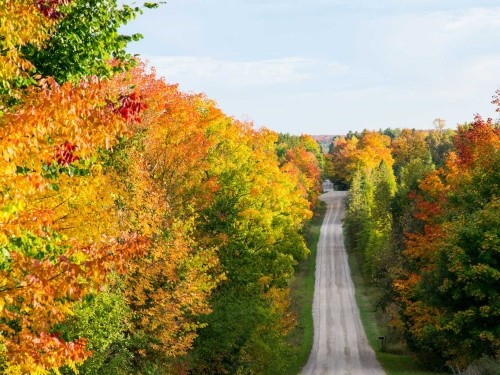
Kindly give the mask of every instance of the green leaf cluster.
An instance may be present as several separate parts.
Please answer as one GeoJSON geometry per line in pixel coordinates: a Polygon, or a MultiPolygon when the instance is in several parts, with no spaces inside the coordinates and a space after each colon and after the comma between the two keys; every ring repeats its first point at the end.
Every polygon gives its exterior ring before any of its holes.
{"type": "Polygon", "coordinates": [[[39,74],[45,77],[52,76],[60,83],[68,81],[76,81],[95,74],[100,77],[109,76],[114,72],[119,71],[134,63],[134,58],[125,50],[128,43],[142,38],[141,34],[123,35],[118,30],[143,11],[138,7],[131,7],[127,5],[119,6],[117,0],[94,0],[84,1],[78,0],[65,11],[63,17],[57,24],[49,40],[40,48],[34,45],[28,45],[22,48],[23,55],[35,66],[34,74],[39,74]]]}

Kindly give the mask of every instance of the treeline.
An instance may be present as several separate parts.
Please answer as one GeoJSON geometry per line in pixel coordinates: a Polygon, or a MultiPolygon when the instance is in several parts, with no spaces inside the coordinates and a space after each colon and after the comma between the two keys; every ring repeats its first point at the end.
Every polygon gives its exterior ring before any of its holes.
{"type": "Polygon", "coordinates": [[[213,374],[239,373],[278,374],[285,372],[291,347],[286,338],[295,323],[290,307],[289,284],[296,263],[309,254],[301,233],[318,195],[323,155],[312,137],[280,135],[228,117],[205,95],[184,94],[123,52],[127,42],[140,37],[119,35],[118,28],[143,10],[138,8],[118,7],[115,1],[9,1],[0,4],[0,112],[0,372],[8,374],[80,373],[85,374],[213,374]]]}
{"type": "MultiPolygon", "coordinates": [[[[329,155],[331,177],[340,186],[347,186],[350,191],[345,222],[346,245],[353,254],[362,258],[365,276],[378,285],[381,291],[380,306],[387,316],[391,340],[402,340],[425,366],[438,369],[448,366],[463,369],[483,356],[500,359],[500,220],[499,209],[500,157],[500,129],[498,123],[476,116],[473,122],[458,126],[456,130],[445,129],[443,120],[435,120],[435,129],[426,131],[403,129],[356,133],[334,139],[329,155]]],[[[500,91],[492,100],[500,112],[500,91]]]]}

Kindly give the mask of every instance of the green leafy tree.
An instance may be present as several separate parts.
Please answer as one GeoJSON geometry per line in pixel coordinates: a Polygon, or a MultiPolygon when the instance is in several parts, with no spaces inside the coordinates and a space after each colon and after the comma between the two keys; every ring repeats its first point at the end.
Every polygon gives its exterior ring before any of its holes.
{"type": "Polygon", "coordinates": [[[391,202],[396,190],[396,181],[392,169],[389,169],[386,163],[382,161],[374,173],[373,177],[374,181],[373,204],[369,223],[365,229],[367,240],[366,246],[364,250],[365,256],[365,268],[368,274],[378,280],[386,277],[387,272],[387,268],[390,263],[390,254],[392,223],[391,202]]]}
{"type": "Polygon", "coordinates": [[[430,131],[428,135],[426,140],[429,145],[430,153],[431,151],[432,161],[437,167],[441,167],[445,165],[446,158],[449,152],[454,150],[455,146],[453,141],[455,133],[452,129],[448,129],[447,130],[445,120],[437,118],[439,119],[434,120],[434,129],[430,131]]]}
{"type": "MultiPolygon", "coordinates": [[[[132,344],[126,334],[130,327],[127,322],[130,310],[126,303],[123,293],[123,288],[118,278],[114,278],[102,292],[87,295],[83,300],[77,303],[74,309],[74,316],[58,327],[58,331],[69,341],[79,337],[86,337],[88,341],[87,348],[92,351],[92,356],[79,367],[79,373],[93,375],[129,374],[132,365],[133,352],[128,348],[132,344]]],[[[62,369],[63,374],[74,374],[72,369],[62,369]]]]}
{"type": "MultiPolygon", "coordinates": [[[[112,72],[121,70],[125,67],[134,63],[134,58],[124,50],[129,42],[138,40],[143,36],[139,34],[125,35],[119,34],[119,29],[143,11],[138,7],[131,7],[127,5],[118,6],[117,0],[74,0],[66,7],[61,10],[62,16],[52,32],[49,38],[42,46],[29,44],[22,48],[22,53],[34,66],[34,73],[45,77],[52,76],[60,83],[70,80],[75,81],[91,75],[104,76],[109,76],[112,72]]],[[[156,6],[155,4],[147,4],[148,8],[156,6]]]]}
{"type": "Polygon", "coordinates": [[[359,170],[353,176],[349,192],[348,205],[346,216],[344,221],[345,237],[347,248],[363,255],[367,242],[366,229],[369,224],[371,213],[371,209],[373,205],[373,186],[365,171],[359,170]]]}

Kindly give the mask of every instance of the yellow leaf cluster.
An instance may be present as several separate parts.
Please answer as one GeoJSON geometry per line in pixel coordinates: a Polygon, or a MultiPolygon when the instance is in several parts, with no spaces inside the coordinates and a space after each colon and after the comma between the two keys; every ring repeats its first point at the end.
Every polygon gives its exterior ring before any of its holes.
{"type": "MultiPolygon", "coordinates": [[[[0,34],[2,37],[0,40],[0,89],[7,89],[10,95],[17,96],[21,94],[12,87],[13,78],[24,78],[28,76],[29,71],[33,69],[32,65],[28,60],[24,59],[20,51],[21,47],[30,44],[36,47],[41,47],[45,41],[49,38],[51,28],[55,25],[56,21],[44,16],[37,7],[35,1],[23,0],[5,0],[0,3],[0,34]]],[[[0,97],[0,110],[2,110],[2,103],[5,98],[0,97]]]]}

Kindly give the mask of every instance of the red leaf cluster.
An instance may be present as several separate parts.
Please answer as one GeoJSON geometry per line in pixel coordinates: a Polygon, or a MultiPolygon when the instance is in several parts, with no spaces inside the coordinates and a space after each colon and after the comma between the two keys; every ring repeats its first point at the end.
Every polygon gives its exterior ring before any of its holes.
{"type": "Polygon", "coordinates": [[[63,14],[56,9],[60,5],[68,5],[71,0],[36,0],[36,6],[44,16],[50,19],[54,20],[58,20],[63,14]]]}
{"type": "Polygon", "coordinates": [[[60,145],[56,151],[53,159],[48,163],[51,164],[55,160],[59,166],[68,166],[80,158],[73,153],[77,150],[77,146],[73,144],[68,141],[66,141],[60,145]]]}
{"type": "Polygon", "coordinates": [[[119,107],[115,109],[115,113],[118,113],[124,118],[128,121],[141,122],[140,115],[139,117],[140,112],[147,108],[147,105],[143,102],[141,97],[134,92],[130,94],[121,94],[118,99],[119,107]]]}
{"type": "Polygon", "coordinates": [[[493,124],[493,120],[490,118],[485,121],[477,114],[473,123],[468,126],[463,126],[459,128],[455,137],[455,143],[460,164],[467,167],[484,153],[480,149],[495,143],[495,139],[498,139],[500,133],[500,129],[493,124]]]}

